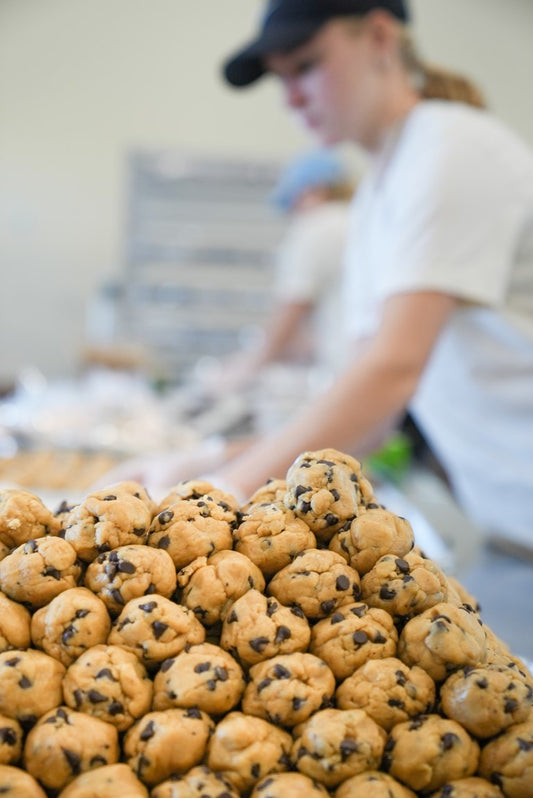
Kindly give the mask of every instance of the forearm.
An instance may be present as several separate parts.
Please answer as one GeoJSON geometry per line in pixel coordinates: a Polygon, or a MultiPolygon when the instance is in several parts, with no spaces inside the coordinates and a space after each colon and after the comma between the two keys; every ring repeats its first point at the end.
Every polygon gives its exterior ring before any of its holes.
{"type": "Polygon", "coordinates": [[[270,477],[283,476],[294,459],[300,452],[330,447],[357,452],[359,447],[386,422],[405,407],[416,386],[418,375],[413,370],[393,366],[387,361],[369,355],[363,357],[339,379],[332,389],[316,400],[300,415],[277,432],[261,440],[226,466],[223,471],[224,477],[229,483],[233,483],[247,496],[270,477]]]}
{"type": "Polygon", "coordinates": [[[293,340],[302,322],[310,313],[312,306],[309,302],[291,302],[279,307],[266,330],[264,341],[257,355],[257,363],[261,366],[279,359],[286,352],[293,340]]]}

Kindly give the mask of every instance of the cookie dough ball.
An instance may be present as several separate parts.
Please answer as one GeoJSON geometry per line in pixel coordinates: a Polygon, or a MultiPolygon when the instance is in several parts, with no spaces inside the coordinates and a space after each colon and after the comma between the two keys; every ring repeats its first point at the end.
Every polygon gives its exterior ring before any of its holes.
{"type": "Polygon", "coordinates": [[[35,723],[39,717],[62,703],[62,680],[66,670],[60,662],[39,651],[27,650],[25,651],[8,651],[0,653],[0,713],[9,717],[17,719],[23,726],[35,723]]]}
{"type": "Polygon", "coordinates": [[[334,552],[323,549],[307,549],[296,556],[291,563],[278,572],[269,583],[268,592],[285,605],[296,605],[302,609],[307,618],[315,620],[331,615],[338,607],[359,600],[361,594],[359,574],[348,565],[342,557],[334,552]]]}
{"type": "Polygon", "coordinates": [[[148,492],[145,487],[138,482],[130,480],[131,481],[123,481],[110,486],[101,491],[107,495],[112,494],[117,494],[120,498],[124,495],[130,495],[142,501],[150,512],[151,518],[157,513],[157,505],[148,492]]]}
{"type": "Polygon", "coordinates": [[[342,606],[331,616],[318,622],[312,629],[310,651],[328,664],[337,679],[341,680],[346,678],[370,659],[381,659],[395,656],[398,636],[391,616],[383,610],[369,607],[362,602],[342,606]]]}
{"type": "Polygon", "coordinates": [[[261,570],[268,579],[279,570],[289,564],[293,557],[303,550],[316,547],[316,538],[306,523],[299,518],[280,501],[268,504],[256,505],[251,507],[234,533],[234,546],[237,551],[249,557],[261,570]]]}
{"type": "Polygon", "coordinates": [[[473,666],[484,663],[486,659],[486,645],[485,630],[479,622],[479,616],[465,607],[456,607],[448,603],[441,603],[408,621],[401,633],[398,646],[398,657],[408,665],[419,665],[436,681],[442,681],[454,671],[465,666],[473,666]]]}
{"type": "Polygon", "coordinates": [[[31,620],[31,637],[33,644],[61,662],[66,668],[85,651],[95,645],[105,643],[111,627],[111,621],[104,603],[88,589],[81,587],[68,589],[55,598],[46,606],[36,611],[31,620]]]}
{"type": "Polygon", "coordinates": [[[4,594],[0,592],[0,651],[5,651],[13,649],[24,649],[30,646],[30,629],[31,617],[29,611],[19,603],[10,599],[4,594]]]}
{"type": "Polygon", "coordinates": [[[173,602],[167,598],[155,594],[130,600],[114,623],[108,638],[108,644],[120,646],[136,655],[147,668],[154,666],[163,661],[178,654],[188,645],[202,643],[205,638],[205,629],[190,610],[173,602]]]}
{"type": "Polygon", "coordinates": [[[208,496],[215,501],[227,512],[232,512],[234,516],[228,516],[228,520],[233,523],[236,519],[240,508],[238,501],[234,495],[218,489],[211,483],[205,480],[186,480],[177,483],[161,501],[158,506],[154,515],[158,514],[180,500],[187,499],[197,500],[208,496]]]}
{"type": "Polygon", "coordinates": [[[287,481],[283,479],[271,478],[263,485],[258,488],[250,497],[248,501],[242,508],[245,513],[253,506],[283,501],[287,490],[287,481]]]}
{"type": "Polygon", "coordinates": [[[208,747],[207,763],[211,770],[221,772],[241,793],[247,793],[260,779],[269,774],[287,770],[290,765],[290,754],[292,743],[290,734],[257,717],[249,717],[239,712],[232,712],[217,725],[208,747]]]}
{"type": "Polygon", "coordinates": [[[530,798],[533,794],[533,719],[527,722],[514,725],[505,732],[487,744],[482,750],[478,774],[499,787],[507,798],[530,798]]]}
{"type": "Polygon", "coordinates": [[[6,716],[0,715],[0,765],[7,765],[15,763],[20,759],[22,751],[23,730],[17,720],[6,716]]]}
{"type": "Polygon", "coordinates": [[[220,645],[245,665],[252,665],[280,654],[288,654],[306,650],[309,644],[311,632],[308,622],[300,611],[282,605],[273,597],[268,598],[257,590],[250,590],[235,602],[223,624],[220,645]]]}
{"type": "Polygon", "coordinates": [[[64,702],[70,707],[98,718],[112,724],[120,731],[124,731],[150,709],[152,695],[152,685],[143,666],[135,655],[117,646],[109,645],[97,645],[87,650],[68,668],[63,681],[64,702]]]}
{"type": "Polygon", "coordinates": [[[0,765],[0,794],[6,798],[46,798],[46,794],[37,782],[30,775],[19,768],[7,765],[0,765]]]}
{"type": "Polygon", "coordinates": [[[335,798],[416,798],[414,793],[409,789],[398,782],[389,775],[378,771],[368,771],[365,773],[357,775],[347,780],[342,784],[338,788],[334,794],[335,798]]]}
{"type": "Polygon", "coordinates": [[[101,554],[89,566],[85,575],[85,585],[103,600],[111,614],[115,616],[119,614],[127,602],[135,598],[155,593],[170,598],[176,589],[176,571],[171,558],[166,551],[144,545],[132,545],[121,547],[101,554]]]}
{"type": "Polygon", "coordinates": [[[116,727],[83,713],[76,712],[66,707],[60,707],[49,712],[41,718],[28,734],[24,749],[24,765],[27,771],[45,787],[50,790],[60,790],[80,774],[98,767],[116,763],[119,758],[118,736],[116,727]]]}
{"type": "Polygon", "coordinates": [[[465,668],[451,675],[441,687],[441,701],[443,710],[446,715],[460,723],[474,736],[484,739],[495,736],[510,726],[525,721],[533,707],[533,689],[518,675],[508,668],[496,665],[484,666],[486,667],[465,668]]]}
{"type": "Polygon", "coordinates": [[[287,471],[287,492],[285,498],[285,505],[307,523],[322,543],[327,543],[336,531],[359,514],[362,495],[360,487],[361,469],[359,462],[353,458],[333,449],[302,453],[287,471]]]}
{"type": "Polygon", "coordinates": [[[148,792],[146,788],[135,776],[131,770],[126,764],[119,763],[112,765],[104,766],[80,775],[59,794],[58,798],[148,798],[148,792]]]}
{"type": "Polygon", "coordinates": [[[468,591],[461,582],[451,575],[447,575],[448,589],[448,602],[458,604],[456,605],[466,604],[470,605],[475,611],[480,612],[480,606],[478,601],[475,596],[468,591]]]}
{"type": "Polygon", "coordinates": [[[203,759],[210,736],[215,726],[208,715],[195,708],[189,708],[150,712],[132,726],[127,732],[124,739],[123,750],[127,763],[140,780],[147,785],[154,785],[166,779],[173,774],[184,773],[203,759]]]}
{"type": "Polygon", "coordinates": [[[176,502],[155,516],[151,524],[148,545],[165,550],[169,554],[177,570],[186,566],[199,556],[208,556],[218,551],[232,549],[232,529],[235,522],[235,514],[225,502],[221,503],[207,495],[197,499],[184,499],[176,502]]]}
{"type": "Polygon", "coordinates": [[[348,710],[326,709],[316,713],[304,724],[295,731],[296,738],[293,746],[292,757],[298,770],[328,787],[335,787],[350,777],[379,766],[383,753],[386,737],[386,732],[361,710],[355,709],[348,710]]]}
{"type": "Polygon", "coordinates": [[[364,575],[361,581],[362,598],[370,606],[387,610],[396,620],[403,620],[420,613],[436,604],[448,601],[448,587],[447,580],[441,569],[432,561],[422,557],[416,553],[410,552],[401,558],[391,554],[381,557],[370,571],[364,575]]]}
{"type": "Polygon", "coordinates": [[[497,786],[481,778],[474,777],[448,782],[435,792],[431,794],[430,798],[503,798],[503,794],[497,786]]]}
{"type": "Polygon", "coordinates": [[[414,536],[410,523],[405,519],[383,508],[377,507],[368,510],[353,520],[351,524],[334,536],[330,543],[330,549],[344,557],[348,563],[362,575],[371,570],[380,558],[388,554],[403,558],[414,547],[414,536]]]}
{"type": "Polygon", "coordinates": [[[207,627],[224,620],[232,603],[245,594],[248,590],[253,589],[263,592],[265,588],[265,580],[259,568],[246,556],[236,551],[221,551],[207,558],[200,556],[178,573],[178,584],[182,589],[181,602],[195,613],[196,617],[207,627]]]}
{"type": "Polygon", "coordinates": [[[239,798],[239,794],[222,774],[213,772],[206,765],[193,768],[183,776],[175,776],[154,788],[151,793],[151,798],[239,798]]]}
{"type": "Polygon", "coordinates": [[[479,746],[457,722],[434,715],[426,715],[395,726],[388,738],[382,763],[382,768],[414,790],[428,792],[442,787],[446,782],[471,776],[476,772],[479,759],[479,746]]]}
{"type": "Polygon", "coordinates": [[[15,549],[11,554],[0,562],[0,588],[8,597],[33,609],[44,606],[63,591],[76,586],[81,575],[81,567],[75,551],[71,545],[59,537],[51,536],[35,540],[31,540],[15,549]]]}
{"type": "Polygon", "coordinates": [[[1,489],[0,494],[0,542],[9,549],[17,547],[30,540],[40,538],[44,536],[57,534],[60,528],[59,522],[38,497],[27,491],[18,489],[1,489]]]}
{"type": "Polygon", "coordinates": [[[151,512],[145,500],[126,490],[120,490],[119,485],[90,494],[80,505],[75,506],[63,521],[65,539],[72,544],[81,560],[91,563],[99,554],[125,545],[145,543],[147,538],[151,520],[151,512]]]}
{"type": "Polygon", "coordinates": [[[280,655],[253,666],[250,670],[250,681],[246,688],[242,702],[243,712],[262,718],[279,725],[291,727],[308,719],[312,713],[329,706],[335,689],[335,679],[331,670],[324,661],[309,653],[295,653],[287,655],[280,655]]]}
{"type": "Polygon", "coordinates": [[[303,774],[299,773],[288,772],[274,775],[269,775],[257,783],[251,795],[251,798],[288,798],[318,798],[329,794],[324,787],[303,774]]]}
{"type": "Polygon", "coordinates": [[[336,691],[336,702],[338,707],[345,710],[355,708],[363,710],[386,731],[390,731],[397,723],[404,722],[418,715],[430,713],[435,705],[436,691],[434,682],[422,668],[415,666],[410,668],[398,659],[392,657],[379,660],[370,660],[343,681],[336,691]]]}
{"type": "Polygon", "coordinates": [[[192,646],[176,657],[164,661],[154,680],[154,692],[153,709],[158,710],[176,707],[196,707],[210,714],[218,715],[229,711],[240,701],[245,685],[242,669],[231,655],[218,646],[208,643],[192,646]]]}

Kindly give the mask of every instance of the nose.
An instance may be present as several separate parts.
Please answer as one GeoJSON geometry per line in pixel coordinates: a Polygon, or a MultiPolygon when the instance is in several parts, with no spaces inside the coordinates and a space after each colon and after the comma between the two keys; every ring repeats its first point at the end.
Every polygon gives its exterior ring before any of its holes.
{"type": "Polygon", "coordinates": [[[284,79],[284,92],[286,105],[290,108],[295,109],[302,109],[305,105],[306,101],[305,94],[302,89],[300,82],[297,78],[292,77],[284,79]]]}

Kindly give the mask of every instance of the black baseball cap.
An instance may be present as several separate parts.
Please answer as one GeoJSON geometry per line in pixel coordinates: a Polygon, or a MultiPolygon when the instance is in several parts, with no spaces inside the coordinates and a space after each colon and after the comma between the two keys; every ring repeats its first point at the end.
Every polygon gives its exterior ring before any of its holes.
{"type": "Polygon", "coordinates": [[[263,15],[259,32],[255,39],[228,59],[223,67],[223,73],[227,81],[236,88],[246,86],[257,80],[267,71],[263,62],[265,56],[275,52],[288,52],[302,45],[309,39],[330,19],[341,16],[362,16],[377,8],[384,9],[403,22],[408,22],[409,16],[405,0],[269,0],[263,15]]]}

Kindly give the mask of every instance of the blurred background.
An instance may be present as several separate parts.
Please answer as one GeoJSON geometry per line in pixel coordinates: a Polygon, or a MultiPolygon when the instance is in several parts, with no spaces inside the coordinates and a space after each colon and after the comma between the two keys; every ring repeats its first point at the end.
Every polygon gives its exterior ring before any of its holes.
{"type": "MultiPolygon", "coordinates": [[[[215,415],[188,393],[164,394],[163,388],[181,385],[198,368],[208,370],[217,358],[254,339],[269,311],[273,255],[286,221],[267,201],[282,165],[311,143],[282,108],[278,86],[267,78],[248,93],[229,90],[220,77],[220,62],[251,35],[260,6],[255,0],[90,0],[0,0],[0,342],[0,388],[3,394],[1,452],[7,460],[16,453],[40,450],[41,461],[25,461],[4,479],[52,491],[81,490],[118,456],[167,447],[185,447],[243,425],[247,411],[235,397],[227,398],[215,415]],[[72,481],[81,451],[99,457],[72,481]],[[43,484],[51,455],[46,447],[54,447],[56,476],[43,484]]],[[[411,0],[417,40],[442,64],[466,73],[482,87],[490,108],[533,144],[531,102],[533,7],[531,0],[411,0]]],[[[479,538],[451,503],[444,502],[433,481],[424,483],[420,475],[410,495],[438,529],[445,547],[435,547],[445,563],[471,562],[479,538]],[[447,548],[470,539],[468,551],[450,558],[447,548]]],[[[270,409],[296,405],[316,376],[307,370],[297,385],[285,373],[273,378],[270,409]]],[[[503,573],[501,562],[475,560],[467,580],[474,591],[503,573]]],[[[362,154],[352,150],[343,153],[357,177],[365,167],[362,154]]],[[[513,569],[508,585],[526,584],[532,573],[527,565],[521,576],[513,569]]],[[[281,412],[261,423],[280,421],[281,412]]]]}

